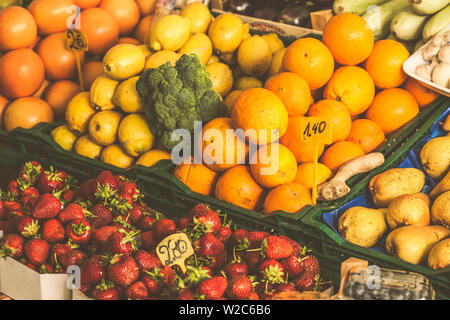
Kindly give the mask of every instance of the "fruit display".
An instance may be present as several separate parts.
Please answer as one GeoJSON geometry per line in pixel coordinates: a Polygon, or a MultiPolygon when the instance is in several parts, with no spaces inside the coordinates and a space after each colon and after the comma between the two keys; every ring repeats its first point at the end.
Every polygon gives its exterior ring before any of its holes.
{"type": "Polygon", "coordinates": [[[2,212],[0,228],[4,233],[4,239],[0,246],[1,255],[12,257],[39,273],[64,273],[69,266],[78,265],[81,269],[81,291],[89,297],[99,300],[116,300],[120,299],[143,300],[151,299],[188,300],[204,299],[209,300],[270,300],[276,293],[290,291],[313,291],[322,289],[326,283],[321,277],[319,261],[309,250],[288,237],[263,231],[240,228],[222,215],[203,204],[196,205],[186,215],[171,219],[162,215],[148,207],[135,183],[122,176],[115,176],[109,171],[101,172],[97,177],[80,184],[63,171],[52,168],[46,170],[36,161],[24,163],[16,180],[11,181],[2,195],[2,212]],[[194,254],[187,258],[185,272],[177,266],[169,266],[156,250],[163,239],[177,233],[185,233],[194,249],[194,254]]]}

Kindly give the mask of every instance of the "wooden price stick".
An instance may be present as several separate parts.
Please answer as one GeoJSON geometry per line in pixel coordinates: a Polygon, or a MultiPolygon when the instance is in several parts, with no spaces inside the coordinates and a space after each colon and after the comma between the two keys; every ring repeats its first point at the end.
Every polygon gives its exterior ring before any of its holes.
{"type": "Polygon", "coordinates": [[[313,177],[312,200],[313,204],[315,205],[317,201],[317,187],[318,147],[318,143],[331,144],[332,142],[332,128],[325,118],[319,117],[302,117],[300,125],[301,131],[301,142],[313,142],[313,177]]]}
{"type": "Polygon", "coordinates": [[[178,265],[181,269],[184,274],[186,271],[185,260],[193,254],[194,252],[192,245],[189,239],[185,233],[180,232],[168,236],[161,241],[156,248],[156,252],[163,265],[169,265],[167,266],[178,265]]]}
{"type": "Polygon", "coordinates": [[[70,29],[65,31],[64,35],[65,43],[65,48],[68,50],[73,51],[75,55],[78,74],[80,85],[81,91],[84,91],[84,85],[81,66],[80,53],[88,50],[88,44],[87,35],[83,31],[76,29],[70,29]]]}

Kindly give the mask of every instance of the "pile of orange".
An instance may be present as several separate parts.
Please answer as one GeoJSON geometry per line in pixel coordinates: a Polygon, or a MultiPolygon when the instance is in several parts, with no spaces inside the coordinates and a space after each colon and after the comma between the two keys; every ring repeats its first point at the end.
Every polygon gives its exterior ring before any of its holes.
{"type": "Polygon", "coordinates": [[[10,131],[17,127],[30,128],[40,122],[52,122],[63,118],[68,101],[80,91],[75,55],[64,47],[64,31],[73,26],[86,32],[90,49],[85,54],[81,52],[81,60],[84,85],[87,92],[94,79],[103,73],[102,57],[108,49],[119,43],[127,42],[139,45],[143,44],[144,35],[149,28],[149,23],[156,4],[156,0],[33,0],[27,9],[19,6],[10,6],[0,11],[0,80],[0,126],[10,131]],[[77,18],[75,5],[81,9],[81,13],[77,18]]]}
{"type": "MultiPolygon", "coordinates": [[[[392,40],[375,41],[371,30],[362,18],[354,14],[346,13],[332,17],[325,28],[322,41],[309,37],[296,40],[285,49],[279,73],[266,78],[264,88],[253,88],[225,97],[230,117],[207,124],[207,128],[221,129],[220,124],[226,124],[226,128],[239,129],[234,139],[238,139],[241,150],[246,144],[248,154],[241,153],[240,161],[223,167],[215,164],[179,165],[175,174],[193,190],[251,210],[263,210],[267,215],[280,210],[293,213],[312,203],[311,190],[313,186],[313,143],[300,141],[302,117],[323,117],[331,124],[333,136],[331,145],[318,144],[319,161],[317,173],[318,183],[326,182],[344,163],[374,151],[385,141],[387,135],[402,127],[419,114],[419,108],[430,104],[438,96],[407,76],[402,72],[402,65],[409,56],[407,49],[399,42],[392,40]],[[178,172],[186,170],[186,166],[191,168],[189,177],[182,177],[178,172]],[[202,175],[203,185],[199,185],[194,177],[197,172],[202,175]]],[[[236,149],[226,143],[215,145],[216,151],[220,150],[222,156],[228,154],[235,160],[236,149]]]]}

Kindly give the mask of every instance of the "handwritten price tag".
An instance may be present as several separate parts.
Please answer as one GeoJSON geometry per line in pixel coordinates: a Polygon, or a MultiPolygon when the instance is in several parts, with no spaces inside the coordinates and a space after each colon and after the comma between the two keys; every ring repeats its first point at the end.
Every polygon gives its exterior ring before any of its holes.
{"type": "Polygon", "coordinates": [[[186,234],[182,233],[175,233],[165,238],[160,242],[156,248],[156,252],[163,265],[167,265],[169,266],[176,265],[180,266],[181,270],[186,273],[185,260],[193,254],[194,254],[194,250],[189,239],[186,234]]]}
{"type": "Polygon", "coordinates": [[[80,30],[75,29],[71,29],[66,31],[65,31],[64,35],[65,41],[65,46],[67,50],[76,51],[87,51],[88,49],[88,42],[86,33],[80,30]]]}
{"type": "Polygon", "coordinates": [[[301,129],[301,141],[304,142],[310,141],[319,143],[330,144],[332,143],[332,128],[330,124],[324,118],[318,117],[302,117],[300,125],[301,129]]]}

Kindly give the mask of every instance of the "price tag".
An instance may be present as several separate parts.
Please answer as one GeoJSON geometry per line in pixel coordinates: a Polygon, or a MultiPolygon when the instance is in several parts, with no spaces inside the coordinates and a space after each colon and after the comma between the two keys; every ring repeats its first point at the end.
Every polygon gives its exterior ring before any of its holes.
{"type": "Polygon", "coordinates": [[[80,52],[88,51],[88,41],[86,33],[80,30],[76,29],[70,29],[64,32],[65,46],[66,49],[74,52],[76,60],[77,67],[80,85],[81,91],[84,91],[84,87],[81,67],[80,52]]]}
{"type": "Polygon", "coordinates": [[[194,250],[189,239],[185,233],[175,233],[165,238],[160,242],[156,248],[156,252],[163,265],[167,265],[169,266],[176,265],[180,266],[183,273],[186,273],[185,260],[193,254],[194,254],[194,250]]]}

